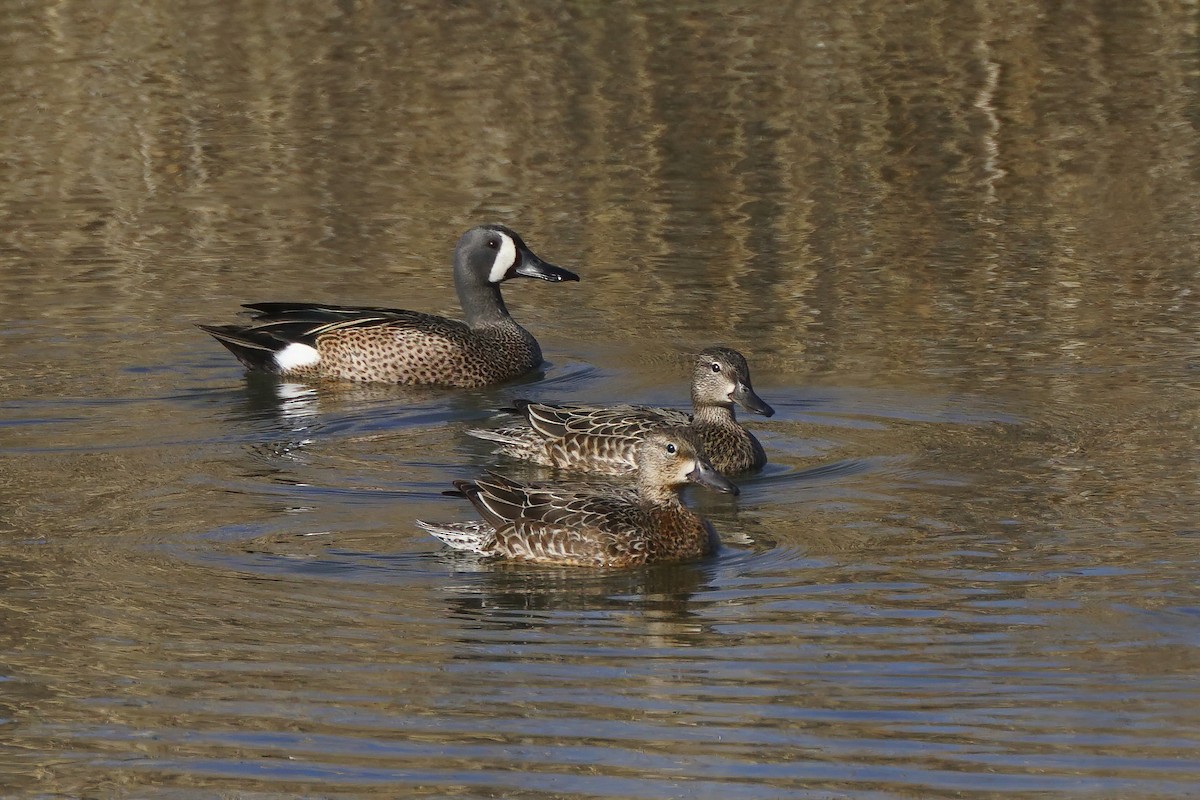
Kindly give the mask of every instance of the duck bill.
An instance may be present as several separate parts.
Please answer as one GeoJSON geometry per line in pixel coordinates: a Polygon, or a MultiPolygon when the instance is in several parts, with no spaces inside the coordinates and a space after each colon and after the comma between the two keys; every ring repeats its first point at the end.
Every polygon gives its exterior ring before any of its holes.
{"type": "Polygon", "coordinates": [[[521,253],[519,262],[513,270],[513,275],[540,279],[551,282],[579,281],[578,275],[561,267],[542,260],[530,252],[526,251],[521,253]]]}
{"type": "Polygon", "coordinates": [[[748,383],[739,381],[730,396],[732,400],[747,411],[769,417],[773,416],[775,412],[773,408],[759,397],[748,383]]]}
{"type": "Polygon", "coordinates": [[[696,460],[694,469],[686,475],[689,481],[716,491],[737,496],[740,492],[738,487],[714,469],[710,464],[702,460],[696,460]]]}

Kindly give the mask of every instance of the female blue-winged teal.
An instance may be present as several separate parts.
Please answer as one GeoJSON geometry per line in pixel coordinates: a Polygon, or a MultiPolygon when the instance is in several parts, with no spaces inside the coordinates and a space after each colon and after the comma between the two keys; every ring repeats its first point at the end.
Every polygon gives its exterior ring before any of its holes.
{"type": "Polygon", "coordinates": [[[612,474],[628,473],[636,468],[635,448],[648,431],[664,423],[688,425],[697,433],[714,468],[727,475],[763,467],[767,460],[762,446],[752,434],[736,422],[734,402],[752,412],[772,417],[774,410],[753,392],[747,360],[737,350],[712,346],[699,353],[695,359],[691,391],[694,411],[691,415],[678,410],[629,405],[610,407],[569,404],[554,405],[518,400],[516,411],[526,417],[526,423],[495,430],[470,430],[469,434],[502,444],[495,452],[545,465],[612,474]]]}
{"type": "Polygon", "coordinates": [[[554,282],[579,280],[576,274],[544,261],[534,254],[514,231],[501,225],[485,225],[468,230],[459,240],[454,254],[454,281],[466,323],[418,312],[385,308],[270,302],[244,305],[256,312],[249,325],[199,325],[227,348],[249,369],[274,372],[285,376],[472,387],[499,383],[519,376],[542,364],[542,354],[537,340],[510,316],[500,293],[501,282],[521,275],[554,282]]]}
{"type": "Polygon", "coordinates": [[[645,434],[637,450],[638,474],[636,489],[615,487],[584,489],[522,483],[491,473],[488,477],[454,484],[473,504],[483,521],[436,524],[417,521],[419,526],[454,549],[517,560],[562,565],[617,567],[695,559],[713,552],[719,541],[708,522],[681,505],[678,492],[684,483],[693,482],[723,492],[738,494],[737,487],[715,471],[704,455],[703,445],[695,432],[684,426],[667,426],[645,434]]]}

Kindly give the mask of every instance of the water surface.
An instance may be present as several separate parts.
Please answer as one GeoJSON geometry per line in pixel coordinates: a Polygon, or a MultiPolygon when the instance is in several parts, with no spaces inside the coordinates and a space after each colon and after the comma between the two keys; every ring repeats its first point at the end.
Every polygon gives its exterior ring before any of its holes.
{"type": "Polygon", "coordinates": [[[867,2],[844,4],[317,4],[7,3],[0,18],[0,353],[0,744],[6,797],[251,797],[1176,798],[1200,794],[1200,549],[1197,13],[1193,4],[867,2]],[[688,490],[686,500],[713,520],[727,546],[706,562],[618,572],[494,565],[445,552],[412,521],[466,518],[470,508],[440,492],[486,468],[545,478],[464,435],[515,397],[685,404],[689,353],[718,342],[744,350],[775,418],[747,418],[772,460],[734,499],[688,490]],[[480,391],[299,385],[248,375],[193,324],[233,320],[241,301],[307,299],[456,313],[448,260],[461,230],[493,219],[514,226],[541,256],[581,273],[580,284],[510,283],[505,299],[547,351],[543,373],[480,391]]]}

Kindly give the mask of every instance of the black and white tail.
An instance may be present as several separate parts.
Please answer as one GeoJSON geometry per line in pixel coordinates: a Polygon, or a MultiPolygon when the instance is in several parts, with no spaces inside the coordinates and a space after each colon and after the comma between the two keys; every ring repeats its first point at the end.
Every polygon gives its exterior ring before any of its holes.
{"type": "Polygon", "coordinates": [[[494,541],[494,529],[488,524],[478,520],[472,521],[445,523],[429,523],[416,519],[415,524],[453,549],[483,554],[490,553],[490,546],[494,541]]]}

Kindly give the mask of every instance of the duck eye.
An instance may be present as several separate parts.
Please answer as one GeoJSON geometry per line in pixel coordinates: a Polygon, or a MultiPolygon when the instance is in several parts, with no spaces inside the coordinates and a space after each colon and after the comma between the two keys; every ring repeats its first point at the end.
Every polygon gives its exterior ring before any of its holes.
{"type": "Polygon", "coordinates": [[[487,247],[494,250],[499,249],[500,243],[497,238],[489,238],[486,243],[487,247]]]}
{"type": "Polygon", "coordinates": [[[677,453],[677,446],[673,443],[668,443],[666,447],[667,453],[673,455],[677,453]]]}
{"type": "Polygon", "coordinates": [[[721,367],[719,363],[714,362],[711,366],[713,373],[717,373],[721,372],[721,367]]]}

